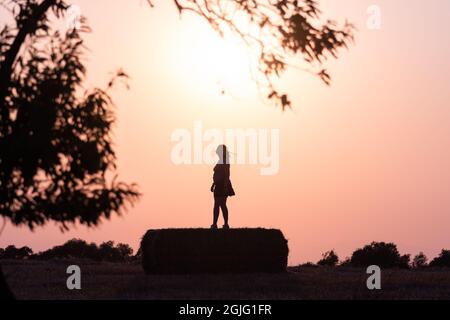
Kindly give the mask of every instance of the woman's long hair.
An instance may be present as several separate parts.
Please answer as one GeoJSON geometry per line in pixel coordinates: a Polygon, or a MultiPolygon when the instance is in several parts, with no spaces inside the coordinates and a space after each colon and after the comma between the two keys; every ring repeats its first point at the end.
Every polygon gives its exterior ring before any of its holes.
{"type": "Polygon", "coordinates": [[[225,145],[219,145],[216,151],[217,155],[218,155],[220,160],[219,161],[220,164],[229,164],[229,160],[230,154],[227,149],[227,146],[225,145]]]}

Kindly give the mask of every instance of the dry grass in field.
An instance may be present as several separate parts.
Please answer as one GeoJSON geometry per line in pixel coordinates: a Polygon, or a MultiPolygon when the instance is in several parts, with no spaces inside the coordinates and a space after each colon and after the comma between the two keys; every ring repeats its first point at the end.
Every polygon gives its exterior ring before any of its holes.
{"type": "Polygon", "coordinates": [[[450,299],[450,269],[441,269],[418,271],[396,270],[387,270],[382,272],[382,291],[370,292],[366,287],[367,275],[363,269],[324,268],[291,268],[289,272],[278,274],[207,275],[146,275],[139,264],[98,263],[82,261],[1,261],[9,283],[18,298],[23,299],[450,299]],[[66,288],[66,267],[72,264],[80,265],[82,273],[82,289],[71,291],[66,288]]]}

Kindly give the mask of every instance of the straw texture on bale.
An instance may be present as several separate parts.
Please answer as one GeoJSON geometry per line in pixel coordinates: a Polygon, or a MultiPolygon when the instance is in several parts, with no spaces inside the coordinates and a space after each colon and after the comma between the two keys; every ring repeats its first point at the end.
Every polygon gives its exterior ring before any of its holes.
{"type": "Polygon", "coordinates": [[[288,251],[287,241],[280,230],[270,229],[238,229],[220,230],[198,229],[165,229],[161,230],[148,230],[141,242],[142,264],[146,274],[181,274],[204,273],[241,273],[264,272],[270,273],[285,272],[287,267],[288,251]]]}

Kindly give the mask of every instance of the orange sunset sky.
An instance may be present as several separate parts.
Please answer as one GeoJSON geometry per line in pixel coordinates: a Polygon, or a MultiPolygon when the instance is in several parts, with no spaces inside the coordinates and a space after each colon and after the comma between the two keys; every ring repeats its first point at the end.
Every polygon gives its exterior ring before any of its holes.
{"type": "MultiPolygon", "coordinates": [[[[75,237],[98,243],[109,240],[128,243],[135,249],[146,230],[152,228],[210,227],[212,217],[212,196],[209,190],[212,177],[212,165],[176,165],[171,161],[172,133],[178,129],[193,130],[194,122],[201,121],[204,127],[222,130],[233,128],[280,129],[280,169],[278,175],[260,176],[260,165],[236,165],[232,167],[232,180],[237,196],[229,200],[231,227],[271,227],[281,229],[289,240],[290,264],[318,260],[323,252],[335,249],[341,258],[349,256],[353,250],[373,241],[395,242],[402,253],[415,254],[422,250],[430,257],[436,256],[442,248],[450,247],[450,43],[450,2],[446,0],[339,0],[320,0],[324,16],[344,22],[346,18],[358,28],[355,45],[341,52],[338,60],[330,60],[327,65],[332,76],[332,85],[328,88],[316,77],[295,69],[285,73],[277,85],[292,96],[294,110],[284,112],[261,99],[247,71],[252,62],[243,46],[234,39],[221,40],[203,20],[189,13],[180,18],[172,1],[155,1],[155,9],[140,0],[79,0],[70,2],[79,6],[94,31],[86,37],[89,50],[86,56],[88,71],[86,86],[104,86],[114,71],[121,67],[131,76],[130,90],[119,86],[113,93],[118,120],[114,133],[120,180],[138,183],[143,196],[136,206],[93,229],[77,226],[64,234],[53,224],[31,231],[8,224],[0,238],[0,245],[30,246],[35,251],[43,250],[75,237]],[[367,9],[372,3],[381,7],[381,30],[369,30],[367,9]]],[[[8,14],[0,12],[2,22],[8,14]]]]}

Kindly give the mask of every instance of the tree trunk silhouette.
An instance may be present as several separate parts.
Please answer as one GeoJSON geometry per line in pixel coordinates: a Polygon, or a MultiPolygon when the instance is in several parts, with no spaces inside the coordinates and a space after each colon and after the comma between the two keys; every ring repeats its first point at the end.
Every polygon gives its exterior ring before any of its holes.
{"type": "Polygon", "coordinates": [[[2,269],[1,264],[0,267],[0,300],[13,300],[14,298],[14,296],[7,283],[4,275],[2,269]]]}
{"type": "MultiPolygon", "coordinates": [[[[0,83],[2,84],[0,87],[0,108],[4,108],[5,99],[11,84],[11,80],[13,65],[27,36],[36,30],[38,21],[45,15],[49,8],[56,4],[56,0],[45,0],[39,4],[30,18],[22,25],[9,49],[5,54],[4,60],[1,65],[0,70],[0,83]]],[[[0,264],[0,300],[11,300],[15,298],[7,283],[0,264]]]]}

